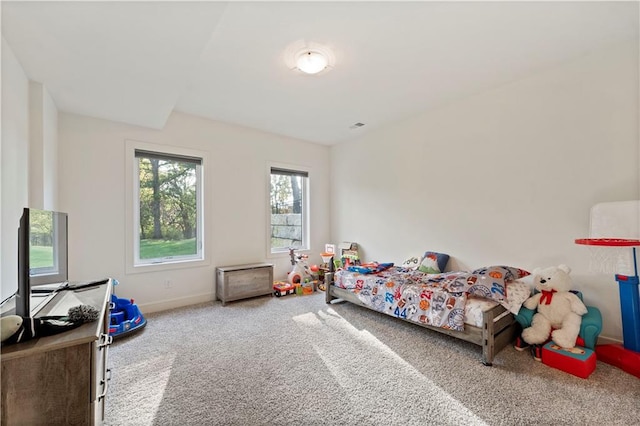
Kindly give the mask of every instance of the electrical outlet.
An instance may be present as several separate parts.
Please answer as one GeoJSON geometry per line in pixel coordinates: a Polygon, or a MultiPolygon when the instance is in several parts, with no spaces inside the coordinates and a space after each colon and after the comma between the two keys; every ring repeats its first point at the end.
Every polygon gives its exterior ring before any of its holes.
{"type": "Polygon", "coordinates": [[[166,288],[167,289],[172,287],[172,280],[170,279],[165,279],[163,285],[164,283],[164,288],[166,288]]]}

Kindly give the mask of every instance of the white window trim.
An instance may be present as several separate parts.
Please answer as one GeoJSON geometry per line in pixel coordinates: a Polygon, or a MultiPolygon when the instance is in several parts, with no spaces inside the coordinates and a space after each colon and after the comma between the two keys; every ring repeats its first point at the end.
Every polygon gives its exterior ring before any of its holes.
{"type": "Polygon", "coordinates": [[[130,140],[125,140],[125,225],[125,257],[126,261],[125,270],[127,274],[131,274],[207,266],[211,264],[208,233],[211,228],[210,210],[211,194],[206,194],[206,189],[211,187],[208,181],[210,173],[207,168],[210,163],[207,152],[180,147],[130,140]],[[201,214],[199,226],[201,227],[202,258],[185,258],[157,263],[134,264],[139,246],[139,233],[134,229],[136,221],[135,215],[139,214],[139,206],[138,202],[139,188],[134,183],[134,177],[138,168],[135,150],[140,150],[163,153],[170,155],[202,158],[202,166],[200,182],[200,196],[197,202],[201,207],[201,214]]]}
{"type": "Polygon", "coordinates": [[[266,235],[266,257],[270,259],[289,257],[289,250],[284,250],[272,251],[271,246],[271,211],[270,207],[271,173],[272,168],[284,169],[288,170],[304,172],[308,174],[304,190],[305,195],[304,200],[304,214],[303,219],[304,223],[303,227],[306,247],[295,250],[298,252],[307,253],[311,251],[312,244],[311,239],[311,216],[310,211],[312,168],[307,166],[286,163],[272,162],[267,162],[266,167],[266,235]]]}
{"type": "Polygon", "coordinates": [[[53,266],[49,267],[31,268],[29,272],[30,282],[33,285],[46,284],[54,282],[61,282],[68,279],[68,230],[67,215],[59,216],[57,212],[52,212],[53,228],[53,234],[52,239],[54,247],[53,252],[53,266]],[[61,237],[60,233],[65,234],[61,237]]]}

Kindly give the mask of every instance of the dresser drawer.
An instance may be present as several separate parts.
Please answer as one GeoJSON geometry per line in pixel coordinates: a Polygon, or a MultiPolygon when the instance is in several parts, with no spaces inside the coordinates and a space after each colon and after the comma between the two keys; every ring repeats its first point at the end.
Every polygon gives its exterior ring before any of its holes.
{"type": "Polygon", "coordinates": [[[222,301],[223,305],[230,301],[269,294],[272,294],[273,278],[273,264],[248,264],[246,265],[241,265],[221,267],[217,267],[216,288],[217,298],[222,301]]]}

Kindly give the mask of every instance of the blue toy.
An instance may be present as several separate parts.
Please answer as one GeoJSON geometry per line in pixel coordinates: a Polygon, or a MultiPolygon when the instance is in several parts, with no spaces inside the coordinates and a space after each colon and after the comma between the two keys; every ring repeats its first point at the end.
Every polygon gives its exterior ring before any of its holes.
{"type": "MultiPolygon", "coordinates": [[[[140,330],[146,325],[146,320],[136,304],[134,303],[133,299],[118,298],[114,292],[111,297],[112,307],[110,317],[109,335],[114,337],[114,338],[140,330]]],[[[118,284],[118,281],[114,279],[113,282],[114,286],[118,284]]]]}

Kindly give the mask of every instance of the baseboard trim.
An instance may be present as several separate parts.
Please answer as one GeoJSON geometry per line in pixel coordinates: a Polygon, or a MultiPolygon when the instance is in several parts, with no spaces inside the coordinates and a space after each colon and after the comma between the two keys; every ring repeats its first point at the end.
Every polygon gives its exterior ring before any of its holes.
{"type": "Polygon", "coordinates": [[[168,310],[201,303],[211,302],[215,300],[215,293],[212,292],[204,294],[187,296],[180,298],[138,305],[143,314],[168,310]]]}

